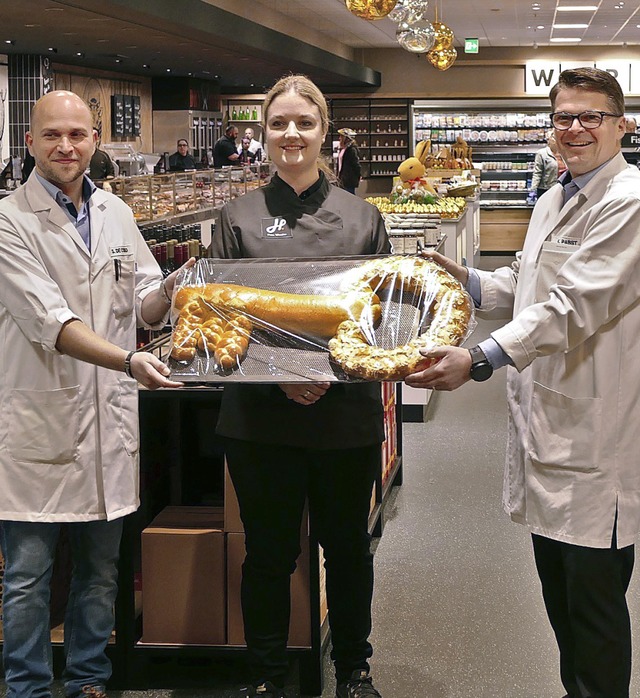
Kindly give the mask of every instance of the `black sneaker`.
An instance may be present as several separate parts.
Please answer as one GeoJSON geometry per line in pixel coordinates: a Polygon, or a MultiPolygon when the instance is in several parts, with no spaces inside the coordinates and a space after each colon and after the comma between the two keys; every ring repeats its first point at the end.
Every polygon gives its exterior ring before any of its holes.
{"type": "Polygon", "coordinates": [[[238,696],[238,698],[287,698],[284,690],[275,686],[270,682],[267,681],[255,687],[249,686],[240,689],[238,696]]]}
{"type": "Polygon", "coordinates": [[[382,698],[381,694],[375,689],[372,683],[372,679],[366,670],[358,670],[352,673],[351,677],[347,682],[338,684],[336,690],[336,698],[382,698]]]}

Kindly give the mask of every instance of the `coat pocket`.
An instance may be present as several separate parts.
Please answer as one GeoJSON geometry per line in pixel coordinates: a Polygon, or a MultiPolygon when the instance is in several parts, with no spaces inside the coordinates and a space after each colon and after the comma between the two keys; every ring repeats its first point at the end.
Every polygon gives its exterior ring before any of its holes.
{"type": "Polygon", "coordinates": [[[20,462],[63,464],[73,462],[77,456],[79,428],[79,385],[50,391],[22,390],[16,389],[11,392],[10,403],[8,414],[9,424],[7,440],[8,450],[13,460],[20,462]]]}
{"type": "Polygon", "coordinates": [[[135,279],[135,261],[132,256],[127,258],[120,258],[114,261],[114,266],[115,282],[113,288],[113,309],[115,316],[119,318],[132,315],[134,311],[135,279]]]}
{"type": "Polygon", "coordinates": [[[601,444],[602,398],[573,398],[552,390],[534,382],[531,416],[529,423],[529,455],[534,466],[586,472],[597,470],[600,458],[601,444]]]}

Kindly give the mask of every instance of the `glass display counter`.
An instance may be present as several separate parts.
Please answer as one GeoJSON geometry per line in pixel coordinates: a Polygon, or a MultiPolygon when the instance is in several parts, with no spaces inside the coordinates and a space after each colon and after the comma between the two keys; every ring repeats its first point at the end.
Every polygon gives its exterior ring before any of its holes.
{"type": "Polygon", "coordinates": [[[243,167],[227,167],[218,169],[198,170],[131,177],[117,177],[107,182],[112,192],[124,200],[131,208],[138,224],[172,217],[184,214],[221,208],[227,202],[267,183],[270,179],[271,169],[269,163],[260,163],[243,167]]]}

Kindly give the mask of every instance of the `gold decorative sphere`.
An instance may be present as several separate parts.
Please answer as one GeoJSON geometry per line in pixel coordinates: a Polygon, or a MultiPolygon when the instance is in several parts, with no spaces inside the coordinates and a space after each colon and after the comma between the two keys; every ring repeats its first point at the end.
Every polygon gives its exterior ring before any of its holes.
{"type": "Polygon", "coordinates": [[[433,22],[433,27],[435,31],[435,42],[431,52],[436,52],[444,49],[448,49],[452,46],[454,39],[454,33],[448,26],[440,22],[433,22]]]}
{"type": "Polygon", "coordinates": [[[395,8],[398,0],[346,0],[346,6],[348,10],[360,18],[368,20],[376,20],[384,18],[395,8]]]}
{"type": "Polygon", "coordinates": [[[436,51],[432,51],[426,54],[427,58],[432,65],[439,70],[444,71],[451,67],[454,63],[457,57],[457,50],[453,47],[436,51]]]}

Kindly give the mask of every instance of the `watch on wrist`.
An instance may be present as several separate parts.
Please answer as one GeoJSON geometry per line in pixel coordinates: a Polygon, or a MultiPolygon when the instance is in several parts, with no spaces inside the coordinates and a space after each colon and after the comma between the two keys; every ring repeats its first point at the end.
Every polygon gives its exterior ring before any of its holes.
{"type": "Polygon", "coordinates": [[[471,362],[470,375],[473,380],[479,382],[485,381],[491,377],[493,373],[493,368],[483,351],[478,345],[469,349],[469,352],[471,356],[471,362]]]}

